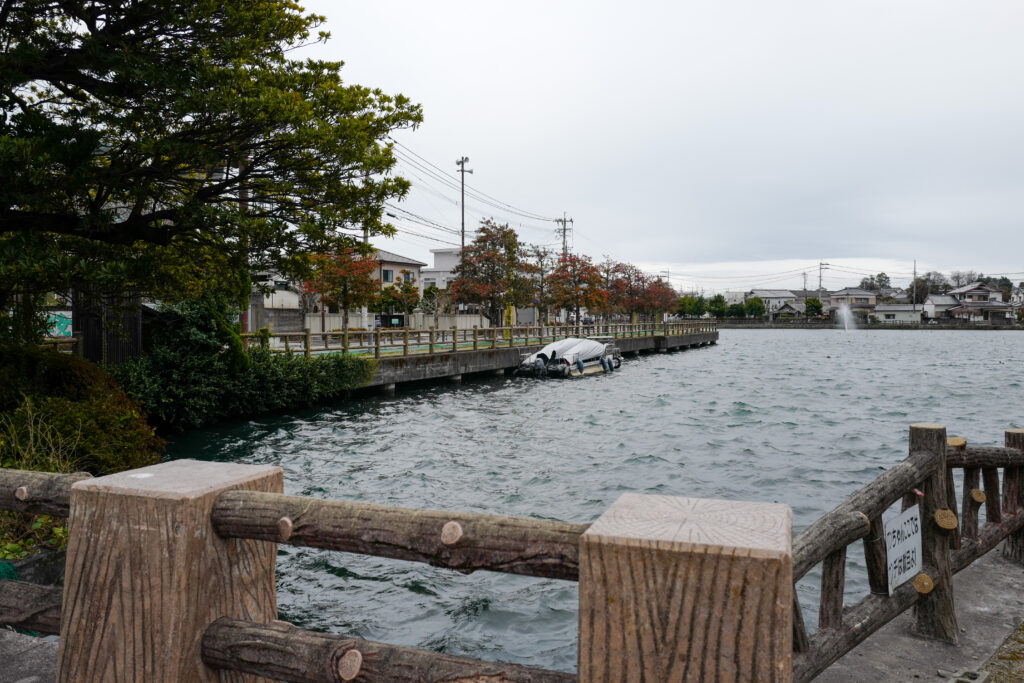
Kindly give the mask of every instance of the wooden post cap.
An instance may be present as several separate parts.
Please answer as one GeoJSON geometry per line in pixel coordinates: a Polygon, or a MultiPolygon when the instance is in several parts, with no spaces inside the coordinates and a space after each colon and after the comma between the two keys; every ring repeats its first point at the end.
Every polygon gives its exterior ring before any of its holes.
{"type": "Polygon", "coordinates": [[[934,515],[934,519],[940,528],[946,530],[952,530],[957,528],[958,524],[957,516],[952,510],[946,509],[938,509],[934,515]]]}
{"type": "Polygon", "coordinates": [[[962,448],[966,447],[966,439],[962,437],[947,437],[947,446],[955,448],[962,448]]]}
{"type": "Polygon", "coordinates": [[[342,680],[350,681],[356,678],[360,672],[363,659],[361,652],[356,649],[351,649],[344,654],[338,662],[337,669],[339,675],[342,680]]]}
{"type": "Polygon", "coordinates": [[[973,500],[977,503],[982,503],[986,502],[987,498],[985,492],[981,489],[974,488],[971,492],[971,496],[973,500]]]}
{"type": "Polygon", "coordinates": [[[918,593],[924,595],[930,593],[934,588],[934,582],[927,574],[921,573],[914,578],[912,582],[918,593]]]}
{"type": "Polygon", "coordinates": [[[293,532],[294,526],[292,521],[288,516],[284,516],[279,519],[277,526],[280,538],[282,542],[287,542],[290,538],[293,532]]]}
{"type": "Polygon", "coordinates": [[[14,492],[14,496],[17,500],[21,501],[25,501],[29,498],[29,494],[28,490],[25,486],[21,486],[16,488],[14,492]]]}
{"type": "Polygon", "coordinates": [[[463,530],[459,522],[453,520],[446,523],[443,527],[441,533],[441,541],[446,545],[453,545],[459,541],[463,535],[463,530]]]}

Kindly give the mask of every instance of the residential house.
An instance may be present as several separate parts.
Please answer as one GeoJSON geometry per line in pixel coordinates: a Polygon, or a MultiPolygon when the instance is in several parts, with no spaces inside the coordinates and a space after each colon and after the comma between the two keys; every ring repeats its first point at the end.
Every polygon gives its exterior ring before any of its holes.
{"type": "Polygon", "coordinates": [[[746,292],[738,291],[726,291],[723,295],[727,306],[735,304],[742,304],[745,302],[746,292]]]}
{"type": "Polygon", "coordinates": [[[1022,284],[1012,289],[1009,302],[1019,309],[1024,307],[1024,283],[1020,283],[1022,284]]]}
{"type": "Polygon", "coordinates": [[[805,316],[806,304],[803,302],[788,301],[779,306],[775,311],[775,317],[780,318],[792,318],[803,317],[805,316]]]}
{"type": "Polygon", "coordinates": [[[880,303],[875,306],[873,314],[877,321],[883,323],[895,324],[900,323],[920,323],[924,312],[921,306],[917,306],[907,303],[880,303]]]}
{"type": "Polygon", "coordinates": [[[1006,324],[1012,322],[1015,318],[1015,307],[1011,302],[1002,302],[1002,292],[997,288],[984,284],[979,281],[952,290],[948,293],[957,299],[957,305],[949,309],[949,316],[973,322],[988,322],[992,324],[1006,324]]]}
{"type": "Polygon", "coordinates": [[[785,303],[796,301],[796,297],[791,290],[787,290],[753,289],[746,296],[747,299],[758,297],[763,301],[768,315],[774,317],[779,308],[785,303]]]}
{"type": "Polygon", "coordinates": [[[927,318],[931,319],[940,318],[949,318],[951,309],[959,305],[959,301],[954,296],[947,294],[930,294],[925,300],[923,304],[923,309],[927,318]]]}
{"type": "Polygon", "coordinates": [[[829,294],[829,310],[834,312],[845,304],[849,309],[863,319],[872,312],[877,304],[877,293],[854,287],[848,287],[829,294]]]}
{"type": "Polygon", "coordinates": [[[453,278],[453,271],[460,261],[461,247],[452,248],[432,249],[434,263],[432,267],[423,267],[421,273],[421,293],[426,287],[434,286],[441,290],[445,290],[453,278]]]}
{"type": "Polygon", "coordinates": [[[427,264],[384,250],[376,249],[374,255],[378,262],[378,278],[382,289],[396,284],[402,279],[408,282],[416,283],[422,293],[421,276],[421,271],[427,264]]]}

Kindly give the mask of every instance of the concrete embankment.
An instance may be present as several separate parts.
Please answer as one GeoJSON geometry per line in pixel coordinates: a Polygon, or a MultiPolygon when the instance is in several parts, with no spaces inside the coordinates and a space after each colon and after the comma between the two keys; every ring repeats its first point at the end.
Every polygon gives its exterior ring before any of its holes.
{"type": "MultiPolygon", "coordinates": [[[[368,387],[391,387],[401,383],[444,378],[457,379],[470,374],[505,372],[518,367],[522,356],[538,351],[544,345],[536,345],[474,350],[461,350],[457,352],[409,355],[397,357],[383,357],[377,360],[377,370],[368,387]]],[[[675,336],[657,335],[630,337],[606,340],[619,348],[624,355],[685,349],[717,343],[718,331],[675,336]]]]}
{"type": "MultiPolygon", "coordinates": [[[[1018,325],[960,324],[908,324],[858,323],[856,330],[940,330],[991,331],[1024,330],[1024,326],[1018,325]]],[[[840,329],[838,324],[830,321],[826,322],[790,322],[738,321],[728,321],[724,320],[718,322],[719,329],[765,329],[776,330],[799,329],[831,330],[840,329]]]]}

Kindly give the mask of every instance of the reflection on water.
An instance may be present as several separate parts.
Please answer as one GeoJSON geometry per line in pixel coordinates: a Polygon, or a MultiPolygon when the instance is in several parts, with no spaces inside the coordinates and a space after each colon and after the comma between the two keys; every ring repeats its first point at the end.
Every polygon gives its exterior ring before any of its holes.
{"type": "MultiPolygon", "coordinates": [[[[282,466],[288,493],[405,506],[518,515],[578,522],[592,521],[624,491],[788,503],[798,532],[905,455],[908,424],[935,421],[974,444],[1002,444],[1003,429],[1024,427],[1020,404],[1024,334],[1011,332],[785,330],[723,330],[719,346],[625,360],[621,372],[571,381],[487,378],[458,385],[440,384],[284,416],[273,416],[190,433],[171,443],[170,455],[282,466]]],[[[305,627],[472,656],[564,670],[576,668],[576,584],[488,573],[467,576],[422,565],[282,545],[277,559],[281,617],[305,627]]],[[[867,590],[860,549],[850,551],[847,591],[851,603],[867,590]]],[[[809,627],[815,623],[818,575],[813,573],[798,586],[809,627]]]]}

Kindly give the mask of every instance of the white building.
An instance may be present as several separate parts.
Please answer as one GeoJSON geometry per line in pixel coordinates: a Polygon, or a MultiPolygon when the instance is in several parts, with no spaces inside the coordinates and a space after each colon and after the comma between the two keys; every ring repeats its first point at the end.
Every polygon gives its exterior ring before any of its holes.
{"type": "Polygon", "coordinates": [[[959,301],[954,296],[946,294],[930,294],[925,300],[923,304],[923,309],[927,318],[946,318],[950,317],[948,311],[959,305],[959,301]]]}
{"type": "Polygon", "coordinates": [[[876,305],[873,314],[878,321],[882,323],[921,323],[923,311],[921,306],[916,306],[906,303],[881,303],[876,305]]]}
{"type": "Polygon", "coordinates": [[[747,299],[757,297],[761,299],[765,305],[768,315],[774,315],[786,302],[796,302],[797,298],[792,291],[788,290],[755,289],[747,294],[747,299]]]}
{"type": "Polygon", "coordinates": [[[453,270],[459,263],[461,251],[460,247],[452,248],[432,249],[434,263],[432,267],[425,267],[421,269],[420,287],[421,293],[426,287],[434,286],[441,290],[445,290],[453,278],[453,270]]]}
{"type": "Polygon", "coordinates": [[[745,302],[746,292],[740,291],[726,291],[723,296],[724,296],[726,305],[738,304],[742,304],[745,302]]]}

